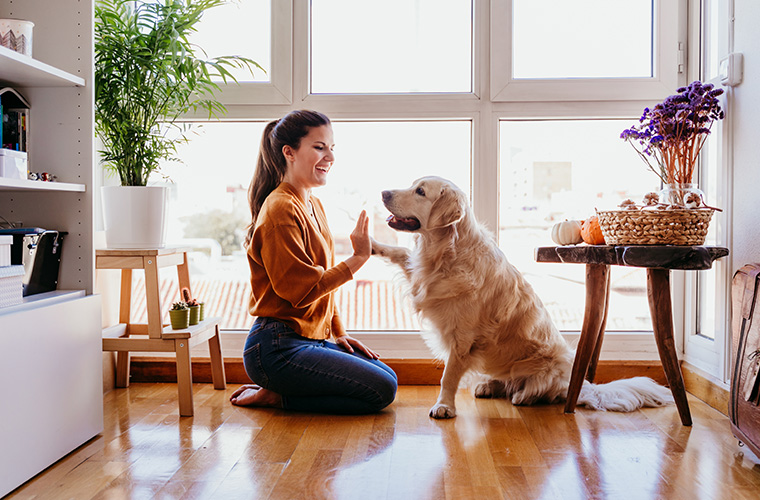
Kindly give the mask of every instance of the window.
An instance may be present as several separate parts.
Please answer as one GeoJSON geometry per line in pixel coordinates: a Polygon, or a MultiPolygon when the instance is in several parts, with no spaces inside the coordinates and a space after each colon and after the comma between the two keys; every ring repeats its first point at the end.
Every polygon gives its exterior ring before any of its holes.
{"type": "Polygon", "coordinates": [[[651,78],[653,74],[653,53],[654,29],[652,0],[624,1],[576,0],[572,2],[559,2],[552,0],[513,0],[512,54],[513,58],[513,78],[518,79],[616,78],[651,78]]]}
{"type": "Polygon", "coordinates": [[[678,71],[684,71],[685,43],[678,34],[686,25],[679,21],[678,2],[663,0],[577,0],[570,2],[551,0],[503,0],[493,2],[491,13],[491,99],[495,101],[569,101],[657,99],[672,92],[678,85],[678,71]]]}
{"type": "MultiPolygon", "coordinates": [[[[379,241],[390,244],[413,247],[413,235],[392,230],[384,223],[389,213],[381,202],[381,190],[407,188],[416,179],[433,173],[451,180],[466,192],[470,191],[471,122],[467,121],[405,121],[355,122],[337,121],[333,125],[336,142],[336,159],[328,185],[314,191],[323,202],[336,244],[336,261],[345,260],[352,252],[349,236],[355,225],[356,217],[363,208],[370,215],[370,232],[379,241]],[[420,147],[421,144],[446,146],[442,147],[420,147]]],[[[346,329],[363,331],[382,330],[419,330],[418,319],[406,297],[407,288],[401,279],[398,267],[373,257],[356,275],[353,281],[340,288],[338,295],[338,302],[346,329]]]]}
{"type": "MultiPolygon", "coordinates": [[[[694,290],[687,302],[684,341],[684,360],[727,383],[729,379],[730,365],[727,358],[731,342],[729,316],[731,291],[730,287],[731,255],[715,262],[710,270],[688,273],[686,280],[687,290],[694,290]]],[[[731,143],[731,130],[721,121],[716,121],[701,154],[699,174],[699,182],[708,204],[725,209],[714,214],[705,244],[710,245],[726,246],[731,239],[731,229],[726,223],[730,218],[732,173],[730,153],[725,145],[731,143]]],[[[698,78],[719,86],[718,69],[719,61],[731,52],[727,26],[731,16],[728,3],[715,0],[702,0],[694,14],[694,31],[699,31],[701,43],[692,72],[694,79],[698,78]]],[[[721,107],[727,111],[727,95],[721,96],[721,107]]]]}
{"type": "Polygon", "coordinates": [[[252,59],[262,66],[263,71],[257,69],[252,75],[248,69],[236,68],[231,70],[238,82],[270,82],[272,73],[271,54],[272,39],[271,4],[266,1],[230,2],[207,11],[199,24],[199,28],[192,38],[193,42],[204,49],[208,58],[229,55],[238,55],[252,59]]]}
{"type": "MultiPolygon", "coordinates": [[[[585,265],[535,263],[533,256],[535,247],[554,244],[547,238],[553,224],[563,220],[582,220],[594,214],[596,208],[614,207],[627,197],[640,203],[645,193],[657,189],[657,178],[646,167],[629,145],[619,138],[620,132],[631,125],[631,120],[559,120],[545,121],[501,120],[499,129],[500,165],[499,243],[508,258],[524,275],[544,302],[558,328],[562,330],[580,330],[583,318],[585,295],[585,265]]],[[[610,297],[607,330],[651,330],[646,290],[646,275],[642,269],[611,266],[610,297]]]]}
{"type": "Polygon", "coordinates": [[[468,0],[388,0],[381,2],[370,2],[351,0],[311,0],[311,93],[394,93],[417,92],[472,92],[472,68],[472,3],[468,0]]]}
{"type": "MultiPolygon", "coordinates": [[[[476,217],[492,230],[509,259],[521,269],[546,301],[559,327],[570,332],[579,330],[584,266],[537,264],[533,261],[533,247],[550,244],[550,223],[566,217],[580,218],[659,188],[657,181],[618,134],[637,120],[643,108],[660,100],[686,81],[684,50],[687,40],[685,3],[662,0],[579,0],[570,11],[562,0],[491,0],[393,0],[381,3],[355,0],[312,0],[308,2],[270,2],[271,20],[269,81],[248,81],[224,86],[225,121],[206,123],[181,153],[186,165],[166,165],[172,181],[173,237],[196,239],[194,265],[212,265],[211,252],[230,269],[205,273],[208,278],[236,275],[235,280],[248,281],[239,250],[224,250],[235,242],[234,229],[224,238],[190,230],[184,218],[197,212],[248,215],[245,197],[263,124],[294,109],[310,108],[325,112],[334,122],[337,161],[327,186],[314,192],[324,201],[338,248],[344,248],[358,210],[369,209],[375,236],[411,246],[410,236],[388,231],[379,193],[384,189],[406,187],[423,174],[447,177],[468,192],[476,217]],[[621,43],[627,43],[625,57],[619,56],[621,43]],[[575,48],[568,55],[559,51],[566,46],[575,48]],[[582,22],[583,30],[570,26],[582,22]],[[611,56],[604,50],[619,49],[611,56]]],[[[419,328],[405,301],[397,271],[374,259],[340,292],[346,322],[353,333],[377,329],[364,339],[386,339],[385,356],[409,356],[409,345],[420,340],[415,331],[390,338],[380,331],[402,332],[419,328]],[[403,304],[391,314],[389,304],[403,304]]],[[[641,271],[614,269],[609,329],[629,332],[651,330],[641,271]]],[[[653,336],[630,333],[607,336],[602,355],[618,359],[657,359],[653,336]]],[[[225,328],[248,329],[251,320],[243,314],[245,326],[230,320],[225,328]]],[[[249,39],[227,36],[244,51],[249,39]]],[[[245,304],[221,313],[234,317],[245,304]]],[[[224,33],[246,30],[232,27],[224,33]]]]}

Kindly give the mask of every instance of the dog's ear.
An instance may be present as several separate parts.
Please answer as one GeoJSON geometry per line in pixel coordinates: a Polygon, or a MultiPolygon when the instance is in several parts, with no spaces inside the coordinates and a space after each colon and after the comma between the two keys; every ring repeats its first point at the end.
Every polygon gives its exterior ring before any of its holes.
{"type": "Polygon", "coordinates": [[[459,191],[450,187],[444,186],[439,197],[434,203],[431,209],[429,226],[433,229],[448,227],[453,226],[463,219],[465,215],[467,206],[467,201],[464,195],[459,191]]]}

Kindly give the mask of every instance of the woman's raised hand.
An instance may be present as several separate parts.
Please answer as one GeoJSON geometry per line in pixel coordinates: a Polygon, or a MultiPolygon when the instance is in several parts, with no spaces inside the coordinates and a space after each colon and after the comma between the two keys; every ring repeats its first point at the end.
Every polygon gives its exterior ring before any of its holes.
{"type": "Polygon", "coordinates": [[[372,247],[368,229],[369,219],[364,209],[359,216],[356,226],[350,236],[354,252],[357,257],[370,258],[372,247]]]}
{"type": "Polygon", "coordinates": [[[345,261],[353,273],[359,270],[363,265],[370,258],[372,250],[371,240],[369,234],[369,219],[364,209],[359,216],[356,226],[350,236],[354,254],[345,261]]]}

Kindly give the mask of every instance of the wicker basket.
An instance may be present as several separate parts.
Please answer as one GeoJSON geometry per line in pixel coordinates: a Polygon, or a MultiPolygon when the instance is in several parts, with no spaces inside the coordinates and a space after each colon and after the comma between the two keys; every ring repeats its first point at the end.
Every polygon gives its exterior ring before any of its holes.
{"type": "Polygon", "coordinates": [[[714,209],[694,209],[644,210],[621,210],[597,211],[599,222],[606,244],[611,245],[676,245],[681,246],[702,245],[708,232],[708,228],[714,209]]]}

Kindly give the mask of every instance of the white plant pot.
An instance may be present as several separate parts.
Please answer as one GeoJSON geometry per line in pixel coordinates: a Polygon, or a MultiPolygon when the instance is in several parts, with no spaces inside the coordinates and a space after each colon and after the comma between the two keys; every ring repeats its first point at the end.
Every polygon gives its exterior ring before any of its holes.
{"type": "Polygon", "coordinates": [[[110,249],[128,249],[161,248],[165,247],[165,228],[167,188],[163,186],[103,186],[102,191],[106,237],[106,246],[110,249]]]}

